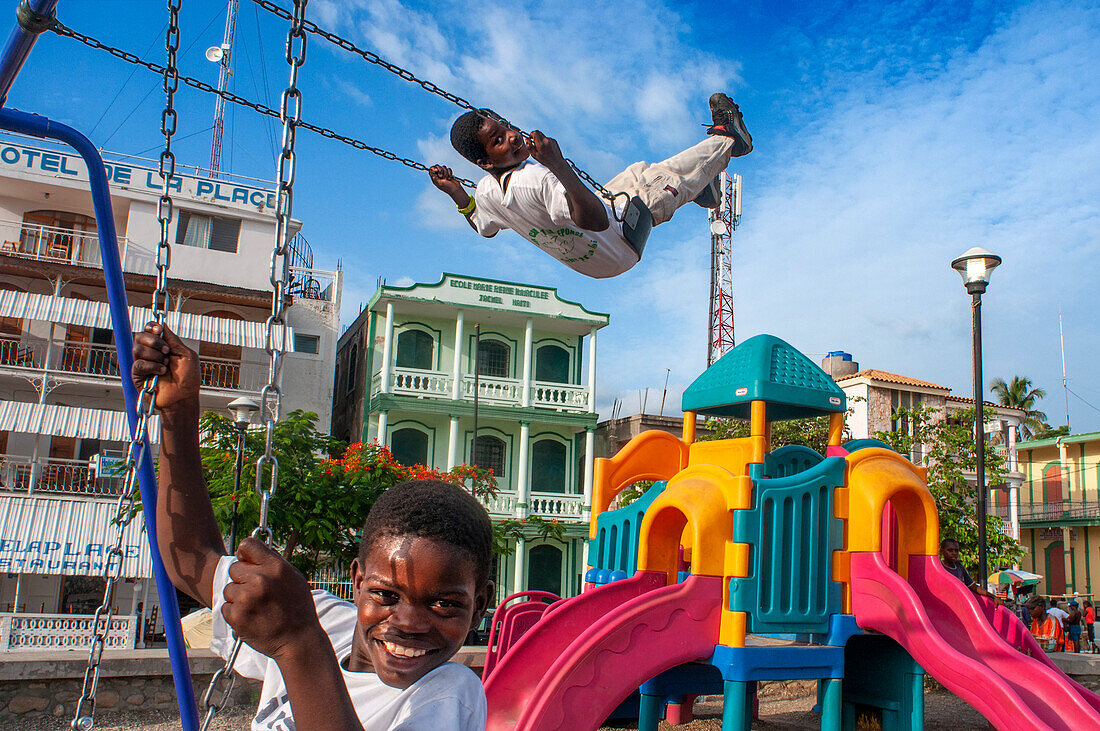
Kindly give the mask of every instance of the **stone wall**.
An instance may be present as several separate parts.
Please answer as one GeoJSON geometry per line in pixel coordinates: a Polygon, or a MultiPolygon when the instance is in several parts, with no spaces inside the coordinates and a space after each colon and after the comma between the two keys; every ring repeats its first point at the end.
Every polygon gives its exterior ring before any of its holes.
{"type": "MultiPolygon", "coordinates": [[[[87,660],[86,652],[8,653],[0,659],[0,728],[8,721],[46,717],[63,718],[72,716],[81,693],[87,660]]],[[[176,694],[166,649],[104,653],[96,698],[96,710],[104,713],[152,709],[170,711],[177,710],[176,694]]],[[[224,663],[208,651],[191,650],[190,661],[195,694],[200,703],[214,672],[224,663]]],[[[259,697],[259,683],[238,677],[227,705],[256,704],[259,697]]]]}

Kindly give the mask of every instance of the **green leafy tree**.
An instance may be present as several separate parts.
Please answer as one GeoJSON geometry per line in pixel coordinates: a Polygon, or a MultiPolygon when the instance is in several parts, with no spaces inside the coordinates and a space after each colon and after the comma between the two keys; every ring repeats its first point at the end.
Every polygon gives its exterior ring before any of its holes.
{"type": "Polygon", "coordinates": [[[1047,415],[1036,409],[1037,402],[1046,396],[1046,390],[1034,386],[1030,378],[1018,376],[1014,376],[1009,383],[999,377],[992,380],[991,390],[996,397],[1000,405],[1023,410],[1027,413],[1023,422],[1018,428],[1018,437],[1023,441],[1031,438],[1046,427],[1047,415]]]}
{"type": "MultiPolygon", "coordinates": [[[[462,464],[449,471],[439,471],[419,465],[405,466],[396,461],[387,447],[374,442],[345,445],[316,430],[316,413],[296,411],[281,419],[275,428],[273,450],[279,465],[278,484],[269,509],[269,523],[274,543],[281,547],[282,554],[306,574],[325,563],[347,564],[357,556],[363,522],[375,500],[389,487],[408,479],[437,479],[463,487],[480,499],[496,496],[497,486],[492,471],[462,464]]],[[[228,534],[233,501],[238,501],[238,536],[246,535],[258,525],[260,501],[254,489],[257,459],[263,454],[265,434],[261,429],[246,432],[241,489],[234,493],[234,484],[237,431],[231,419],[209,411],[200,420],[203,466],[216,516],[224,534],[228,534]]],[[[507,520],[494,524],[494,550],[501,555],[510,552],[508,539],[522,536],[564,541],[564,526],[558,521],[531,516],[525,520],[507,520]]],[[[264,477],[264,485],[269,484],[269,471],[264,477]]]]}
{"type": "MultiPolygon", "coordinates": [[[[918,446],[922,455],[921,465],[928,469],[927,485],[937,504],[941,539],[952,538],[959,542],[961,559],[964,565],[973,566],[977,564],[978,547],[975,490],[967,483],[966,474],[973,474],[977,464],[977,454],[973,436],[974,414],[972,409],[952,413],[950,419],[940,418],[940,410],[921,405],[915,408],[900,407],[892,418],[906,421],[910,424],[910,431],[877,432],[875,436],[903,455],[913,454],[918,446]]],[[[990,567],[1009,566],[1018,562],[1023,553],[1021,545],[1008,535],[1004,521],[999,516],[987,516],[987,559],[990,567]]],[[[992,487],[1005,484],[1005,458],[988,448],[985,452],[985,472],[987,483],[992,487]]]]}
{"type": "Polygon", "coordinates": [[[1068,425],[1062,425],[1057,427],[1053,427],[1045,422],[1033,437],[1035,439],[1051,439],[1063,436],[1067,436],[1071,433],[1068,425]]]}

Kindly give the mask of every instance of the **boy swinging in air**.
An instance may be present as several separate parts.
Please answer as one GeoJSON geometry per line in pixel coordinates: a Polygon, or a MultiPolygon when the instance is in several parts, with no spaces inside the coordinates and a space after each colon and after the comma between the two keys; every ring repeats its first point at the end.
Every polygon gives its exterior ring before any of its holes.
{"type": "Polygon", "coordinates": [[[256,538],[243,539],[235,556],[227,556],[202,475],[198,436],[200,371],[197,356],[175,334],[152,322],[135,337],[133,377],[137,384],[159,375],[156,403],[162,422],[157,510],[157,536],[167,572],[175,586],[214,610],[213,650],[226,658],[234,645],[230,627],[244,642],[233,668],[243,676],[263,680],[258,710],[250,726],[253,731],[330,731],[403,729],[407,731],[484,731],[487,704],[479,678],[465,666],[448,662],[480,619],[494,591],[489,576],[492,540],[492,525],[484,508],[463,489],[438,481],[417,479],[394,486],[379,497],[366,517],[359,554],[351,569],[354,604],[309,587],[304,578],[281,556],[256,538]]]}
{"type": "MultiPolygon", "coordinates": [[[[447,166],[435,165],[428,169],[433,185],[450,196],[473,229],[487,238],[509,227],[575,271],[594,278],[610,278],[631,269],[641,256],[624,236],[621,223],[617,222],[607,202],[584,185],[567,163],[556,141],[535,130],[527,141],[522,134],[472,110],[457,118],[450,132],[452,146],[467,159],[489,173],[478,182],[474,197],[470,197],[447,166]]],[[[752,150],[752,141],[738,108],[725,94],[717,93],[709,98],[713,124],[707,129],[708,139],[662,162],[653,165],[637,161],[605,185],[610,192],[638,196],[651,211],[654,226],[669,220],[678,208],[691,200],[710,208],[718,204],[716,177],[733,157],[745,156],[752,150]]],[[[616,200],[621,212],[623,198],[616,200]]]]}

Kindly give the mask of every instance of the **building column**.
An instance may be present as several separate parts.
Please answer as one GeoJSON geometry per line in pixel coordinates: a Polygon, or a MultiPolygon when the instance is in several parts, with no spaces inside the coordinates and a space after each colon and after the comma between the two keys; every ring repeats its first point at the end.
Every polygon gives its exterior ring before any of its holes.
{"type": "Polygon", "coordinates": [[[386,445],[387,415],[388,411],[380,411],[378,417],[378,431],[376,437],[378,443],[384,446],[386,445]]]}
{"type": "Polygon", "coordinates": [[[590,427],[586,429],[585,442],[585,455],[583,481],[583,491],[582,520],[586,522],[590,520],[591,514],[593,491],[594,461],[594,429],[590,427]]]}
{"type": "Polygon", "coordinates": [[[1009,426],[1008,431],[1008,471],[1013,472],[1018,471],[1017,438],[1017,426],[1009,426]]]}
{"type": "Polygon", "coordinates": [[[597,328],[593,327],[590,332],[589,349],[589,360],[587,378],[587,386],[589,402],[588,404],[590,412],[595,412],[595,385],[596,365],[597,343],[597,328]]]}
{"type": "Polygon", "coordinates": [[[527,318],[525,325],[524,354],[522,377],[522,384],[521,407],[529,407],[531,404],[531,386],[532,366],[533,344],[533,318],[527,318]]]}
{"type": "Polygon", "coordinates": [[[517,478],[517,494],[516,517],[521,519],[526,518],[529,513],[529,506],[530,492],[528,478],[528,470],[529,450],[528,446],[530,426],[528,422],[520,422],[519,450],[515,466],[517,478]]]}
{"type": "Polygon", "coordinates": [[[1019,542],[1020,538],[1019,509],[1019,493],[1020,487],[1015,485],[1009,485],[1008,490],[1008,516],[1010,527],[1010,535],[1019,542]]]}
{"type": "Polygon", "coordinates": [[[394,307],[392,302],[388,302],[386,306],[386,315],[383,348],[382,353],[382,361],[380,371],[380,394],[386,394],[390,392],[390,383],[391,363],[393,348],[394,307]]]}
{"type": "Polygon", "coordinates": [[[512,593],[518,593],[525,590],[526,582],[526,539],[523,537],[518,537],[516,544],[512,593]]]}
{"type": "Polygon", "coordinates": [[[451,471],[457,464],[457,455],[459,443],[459,417],[453,415],[450,419],[449,430],[447,458],[447,471],[451,471]]]}
{"type": "Polygon", "coordinates": [[[456,316],[455,339],[454,354],[452,372],[452,390],[451,399],[458,400],[461,394],[461,380],[462,376],[461,361],[463,350],[464,324],[464,312],[459,309],[456,316]]]}
{"type": "MultiPolygon", "coordinates": [[[[1078,590],[1074,577],[1073,554],[1073,547],[1071,535],[1071,527],[1062,525],[1063,558],[1066,583],[1066,592],[1069,593],[1071,585],[1074,591],[1078,590]]],[[[1083,528],[1088,526],[1082,526],[1083,528]]]]}

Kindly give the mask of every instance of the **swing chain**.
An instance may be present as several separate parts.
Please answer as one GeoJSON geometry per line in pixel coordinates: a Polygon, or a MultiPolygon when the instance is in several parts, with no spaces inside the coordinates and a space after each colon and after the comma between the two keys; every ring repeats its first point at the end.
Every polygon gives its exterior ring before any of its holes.
{"type": "MultiPolygon", "coordinates": [[[[418,77],[406,69],[387,61],[371,51],[360,48],[351,41],[332,32],[322,29],[313,22],[304,21],[304,29],[355,55],[398,76],[404,80],[417,84],[425,90],[446,100],[465,110],[475,112],[521,134],[524,138],[529,140],[530,136],[504,118],[489,109],[475,107],[467,100],[443,89],[432,82],[418,77]]],[[[624,192],[612,193],[579,167],[569,158],[563,159],[578,176],[607,200],[617,221],[621,223],[623,219],[621,214],[616,210],[615,199],[623,195],[629,203],[630,195],[624,192]]],[[[269,0],[252,0],[252,2],[269,12],[286,20],[292,19],[290,13],[269,0]]]]}
{"type": "MultiPolygon", "coordinates": [[[[428,166],[414,160],[402,157],[383,149],[369,145],[362,141],[300,119],[297,126],[314,132],[328,139],[334,140],[391,161],[398,162],[412,169],[424,172],[428,172],[428,166]]],[[[93,49],[105,51],[111,55],[130,64],[137,65],[159,74],[165,73],[165,67],[143,60],[135,54],[105,44],[96,39],[69,28],[59,21],[55,21],[50,30],[63,37],[71,38],[93,49]]],[[[195,89],[216,95],[228,102],[251,109],[261,114],[274,118],[281,118],[280,111],[248,100],[231,92],[220,90],[203,81],[185,76],[178,76],[179,81],[195,89]]],[[[455,177],[457,181],[472,189],[476,187],[475,183],[467,179],[455,177]]]]}
{"type": "MultiPolygon", "coordinates": [[[[95,697],[99,679],[99,668],[114,612],[113,601],[115,586],[120,579],[125,556],[123,545],[130,524],[137,511],[136,503],[139,493],[138,474],[143,461],[148,458],[148,425],[155,403],[157,378],[145,382],[138,394],[136,406],[137,420],[126,455],[124,488],[117,502],[115,516],[112,522],[116,529],[115,542],[107,552],[103,572],[105,584],[102,602],[93,615],[91,648],[82,688],[71,724],[72,731],[90,731],[94,726],[95,697]]],[[[158,202],[157,213],[162,235],[157,258],[157,285],[152,301],[156,320],[162,323],[167,305],[167,274],[170,263],[170,250],[168,244],[168,228],[172,215],[172,202],[169,191],[169,180],[174,173],[175,161],[171,148],[171,138],[175,132],[177,116],[174,107],[174,94],[178,87],[178,74],[176,70],[176,58],[179,46],[179,30],[178,17],[182,0],[168,0],[169,22],[165,40],[167,66],[163,72],[163,87],[167,98],[162,118],[161,132],[165,135],[165,147],[160,158],[160,174],[164,183],[164,190],[158,202]]]]}
{"type": "MultiPolygon", "coordinates": [[[[301,91],[298,87],[298,73],[305,60],[307,39],[304,28],[307,0],[295,0],[291,26],[287,36],[286,59],[290,67],[288,86],[282,94],[279,115],[283,122],[282,148],[278,165],[279,176],[276,203],[276,235],[271,257],[270,281],[273,288],[272,313],[267,320],[265,349],[270,359],[268,381],[261,391],[261,412],[265,418],[265,449],[256,464],[255,490],[260,498],[259,523],[251,535],[269,544],[272,536],[268,523],[270,503],[278,484],[278,460],[274,453],[274,439],[281,406],[281,378],[282,356],[288,349],[286,319],[286,309],[290,301],[289,291],[290,279],[288,248],[291,237],[294,180],[296,169],[295,139],[297,126],[301,126],[301,91]],[[270,470],[269,484],[265,487],[264,472],[270,470]]],[[[233,647],[224,666],[215,673],[204,697],[206,713],[201,731],[206,731],[214,717],[227,701],[234,684],[233,668],[242,645],[242,639],[235,637],[233,647]]]]}

